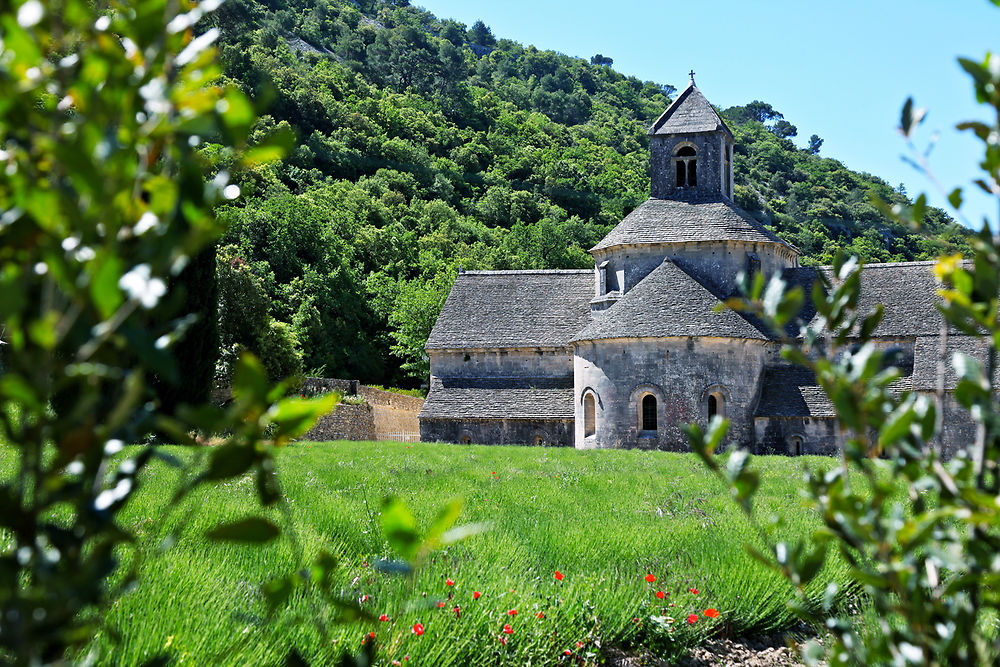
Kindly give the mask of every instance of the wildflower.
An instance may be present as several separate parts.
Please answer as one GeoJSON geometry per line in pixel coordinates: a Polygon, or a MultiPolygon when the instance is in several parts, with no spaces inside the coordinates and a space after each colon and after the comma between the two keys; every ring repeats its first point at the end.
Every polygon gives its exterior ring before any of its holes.
{"type": "Polygon", "coordinates": [[[544,614],[543,612],[539,612],[536,614],[536,618],[540,619],[544,619],[544,614]]]}
{"type": "Polygon", "coordinates": [[[481,596],[482,594],[478,591],[474,591],[473,596],[473,600],[478,600],[481,596]]]}
{"type": "Polygon", "coordinates": [[[450,579],[446,579],[446,582],[445,582],[447,586],[453,586],[455,582],[449,578],[450,579]]]}
{"type": "Polygon", "coordinates": [[[720,615],[718,611],[712,607],[708,609],[704,610],[704,615],[709,618],[716,618],[720,615]]]}
{"type": "Polygon", "coordinates": [[[455,612],[456,617],[460,617],[460,606],[456,605],[452,610],[454,614],[455,612]]]}
{"type": "Polygon", "coordinates": [[[666,594],[662,591],[656,591],[655,596],[659,599],[664,599],[665,595],[666,594]]]}
{"type": "Polygon", "coordinates": [[[503,628],[503,633],[508,635],[513,633],[513,629],[509,624],[505,624],[503,628]]]}
{"type": "Polygon", "coordinates": [[[389,621],[389,617],[385,614],[381,614],[378,618],[379,621],[383,622],[387,622],[389,621]]]}
{"type": "Polygon", "coordinates": [[[512,609],[507,612],[509,616],[515,616],[517,615],[517,611],[516,609],[512,609]]]}
{"type": "Polygon", "coordinates": [[[647,574],[645,577],[645,581],[649,583],[653,583],[657,580],[655,576],[651,574],[647,574]]]}
{"type": "Polygon", "coordinates": [[[698,595],[699,593],[698,589],[694,588],[690,588],[689,591],[691,593],[695,595],[698,595]]]}
{"type": "Polygon", "coordinates": [[[579,641],[577,641],[576,644],[576,648],[579,649],[583,647],[583,643],[579,641]]]}
{"type": "Polygon", "coordinates": [[[444,608],[446,605],[447,604],[443,601],[442,601],[437,604],[438,608],[444,608]]]}
{"type": "Polygon", "coordinates": [[[564,576],[560,571],[556,570],[554,576],[556,580],[562,581],[564,578],[564,576]]]}
{"type": "Polygon", "coordinates": [[[694,624],[698,621],[698,616],[694,614],[690,614],[687,618],[687,622],[690,624],[694,624]]]}
{"type": "Polygon", "coordinates": [[[399,667],[403,664],[398,660],[393,660],[391,664],[396,667],[399,667]]]}
{"type": "Polygon", "coordinates": [[[370,597],[366,594],[365,594],[360,598],[360,602],[363,603],[367,602],[369,598],[370,597]]]}
{"type": "Polygon", "coordinates": [[[502,645],[506,645],[507,643],[507,638],[501,635],[499,636],[499,640],[502,645]]]}
{"type": "Polygon", "coordinates": [[[412,626],[411,632],[419,636],[424,634],[424,626],[418,622],[412,626]]]}
{"type": "Polygon", "coordinates": [[[634,618],[633,617],[632,622],[638,624],[640,621],[640,619],[638,618],[634,618]]]}
{"type": "Polygon", "coordinates": [[[568,657],[572,655],[572,654],[571,650],[567,649],[565,650],[564,651],[564,655],[568,657]]]}

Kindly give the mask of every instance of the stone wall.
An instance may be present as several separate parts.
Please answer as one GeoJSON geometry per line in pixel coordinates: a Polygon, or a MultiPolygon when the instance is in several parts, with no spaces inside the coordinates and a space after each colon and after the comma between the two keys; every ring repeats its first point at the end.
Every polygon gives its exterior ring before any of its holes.
{"type": "Polygon", "coordinates": [[[347,404],[341,403],[331,412],[320,419],[314,428],[302,436],[301,440],[312,441],[357,440],[376,440],[374,417],[372,406],[365,404],[347,404]]]}
{"type": "Polygon", "coordinates": [[[542,446],[546,445],[573,446],[573,420],[522,420],[518,419],[472,420],[422,419],[420,427],[420,439],[424,442],[445,442],[463,444],[529,445],[542,446]]]}
{"type": "Polygon", "coordinates": [[[312,394],[338,390],[345,396],[358,396],[364,399],[364,403],[340,403],[332,412],[321,418],[315,427],[303,436],[303,440],[323,441],[340,440],[386,440],[419,441],[420,429],[417,416],[423,404],[423,399],[378,389],[361,384],[356,380],[317,378],[306,378],[304,388],[312,394]]]}
{"type": "Polygon", "coordinates": [[[834,456],[838,454],[842,437],[839,432],[835,417],[816,417],[758,417],[754,421],[756,436],[755,454],[818,455],[834,456]]]}
{"type": "Polygon", "coordinates": [[[576,344],[574,397],[575,411],[575,443],[577,448],[634,448],[688,451],[688,441],[680,427],[690,421],[705,425],[708,421],[708,396],[713,393],[722,397],[722,413],[732,421],[727,443],[752,448],[755,440],[753,413],[759,398],[760,378],[764,365],[774,353],[775,346],[759,341],[722,338],[667,338],[663,339],[616,339],[576,344]],[[638,405],[646,393],[656,397],[657,430],[642,431],[638,405]],[[596,400],[595,434],[585,436],[584,397],[591,392],[596,400]]]}

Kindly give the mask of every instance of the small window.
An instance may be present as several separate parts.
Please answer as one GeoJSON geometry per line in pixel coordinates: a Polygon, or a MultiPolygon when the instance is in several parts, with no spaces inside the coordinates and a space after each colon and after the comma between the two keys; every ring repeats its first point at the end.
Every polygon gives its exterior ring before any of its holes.
{"type": "Polygon", "coordinates": [[[584,398],[584,415],[585,437],[589,437],[595,434],[596,430],[596,403],[593,393],[588,393],[584,398]]]}
{"type": "Polygon", "coordinates": [[[656,412],[657,402],[655,396],[648,394],[642,398],[641,405],[641,422],[643,431],[657,431],[657,417],[656,412]]]}
{"type": "Polygon", "coordinates": [[[721,392],[714,392],[708,395],[707,403],[708,417],[710,421],[714,416],[725,417],[725,411],[724,398],[721,392]]]}

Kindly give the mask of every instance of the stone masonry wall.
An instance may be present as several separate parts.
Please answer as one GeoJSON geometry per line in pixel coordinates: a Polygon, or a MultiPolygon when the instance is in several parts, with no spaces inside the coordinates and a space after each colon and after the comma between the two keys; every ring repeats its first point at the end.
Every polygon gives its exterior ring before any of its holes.
{"type": "Polygon", "coordinates": [[[360,396],[366,401],[361,404],[341,403],[330,413],[321,418],[315,427],[303,436],[303,440],[323,441],[340,440],[389,440],[418,441],[420,430],[417,416],[423,404],[423,399],[381,390],[363,385],[355,380],[347,380],[320,378],[307,378],[304,387],[312,393],[337,390],[346,396],[360,396]]]}
{"type": "Polygon", "coordinates": [[[773,347],[762,341],[715,338],[670,338],[666,339],[616,339],[576,344],[574,401],[575,407],[575,444],[578,449],[609,448],[634,448],[688,451],[687,438],[680,429],[683,424],[695,422],[705,425],[708,420],[707,396],[716,392],[724,397],[722,412],[732,423],[727,443],[750,448],[754,443],[753,411],[758,401],[762,369],[773,353],[773,347]],[[639,418],[639,403],[647,392],[656,396],[657,431],[641,431],[639,418]],[[596,399],[596,434],[585,437],[584,398],[591,391],[596,399]]]}
{"type": "Polygon", "coordinates": [[[517,419],[471,420],[423,419],[420,426],[421,442],[445,442],[463,444],[537,445],[573,446],[573,420],[525,420],[517,419]]]}

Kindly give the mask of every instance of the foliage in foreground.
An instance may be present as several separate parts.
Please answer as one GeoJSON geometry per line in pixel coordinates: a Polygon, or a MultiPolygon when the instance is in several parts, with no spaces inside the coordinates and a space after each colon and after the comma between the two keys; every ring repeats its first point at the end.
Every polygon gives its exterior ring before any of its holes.
{"type": "MultiPolygon", "coordinates": [[[[222,172],[210,183],[195,148],[205,135],[235,150],[234,168],[257,164],[278,149],[264,140],[247,150],[245,138],[255,118],[246,96],[233,86],[219,86],[212,30],[195,38],[190,30],[216,2],[196,6],[160,0],[103,3],[75,0],[47,4],[31,0],[0,10],[0,296],[0,329],[5,337],[4,368],[0,380],[0,443],[14,455],[14,471],[0,482],[0,660],[33,665],[62,661],[67,651],[85,644],[102,624],[106,610],[133,586],[147,550],[137,549],[137,532],[120,526],[119,515],[143,482],[142,472],[157,457],[183,470],[162,512],[168,513],[201,484],[234,478],[253,471],[259,502],[273,507],[280,499],[271,450],[306,430],[315,416],[333,406],[334,399],[281,400],[285,386],[271,386],[262,367],[249,356],[236,365],[233,402],[226,411],[197,403],[192,394],[186,404],[175,400],[184,382],[175,350],[192,327],[207,326],[187,310],[183,292],[167,288],[222,231],[211,210],[219,200],[240,194],[222,172]],[[116,456],[125,442],[140,442],[150,434],[163,434],[178,443],[193,444],[193,433],[227,433],[223,446],[183,462],[147,446],[124,458],[116,456]]],[[[219,540],[269,541],[280,531],[262,517],[240,516],[213,528],[210,536],[219,540]]],[[[154,548],[169,549],[171,535],[154,548]]]]}
{"type": "MultiPolygon", "coordinates": [[[[820,319],[801,330],[802,347],[790,343],[783,348],[784,357],[811,370],[835,406],[839,425],[846,438],[840,468],[808,471],[807,500],[822,516],[825,526],[807,539],[792,543],[774,535],[765,521],[757,521],[762,538],[770,544],[768,553],[757,552],[759,559],[780,572],[802,592],[815,578],[831,545],[849,566],[850,578],[862,586],[875,614],[870,624],[860,626],[831,607],[817,610],[794,599],[801,618],[826,625],[832,636],[824,655],[828,665],[907,665],[995,664],[1000,658],[1000,634],[996,626],[1000,605],[1000,419],[996,389],[997,351],[1000,346],[1000,243],[986,222],[973,242],[974,256],[963,262],[960,256],[940,258],[935,269],[940,282],[941,309],[948,330],[982,339],[986,352],[984,362],[957,351],[949,361],[958,378],[953,397],[976,426],[976,440],[950,461],[942,461],[937,439],[946,398],[942,389],[936,397],[891,390],[900,373],[892,366],[892,350],[880,349],[870,338],[883,312],[857,312],[860,268],[855,260],[837,260],[833,285],[818,285],[811,295],[820,319]],[[894,487],[901,479],[909,489],[908,503],[894,498],[894,487]]],[[[995,114],[990,123],[962,123],[984,142],[983,178],[976,184],[1000,199],[1000,56],[988,54],[984,61],[959,60],[973,80],[976,97],[995,114]]],[[[760,478],[745,452],[734,452],[724,466],[712,454],[726,432],[726,421],[716,419],[705,435],[696,426],[689,429],[691,441],[710,469],[728,483],[736,499],[752,519],[764,515],[752,508],[760,478]]],[[[805,299],[800,289],[784,294],[780,279],[766,286],[758,279],[744,307],[753,309],[781,332],[805,299]]],[[[909,99],[903,109],[901,130],[908,137],[924,115],[909,99]]],[[[895,214],[919,223],[919,210],[895,210],[895,214]]],[[[805,655],[813,662],[825,652],[816,644],[805,655]]],[[[949,196],[957,207],[961,201],[960,189],[949,196]]]]}

